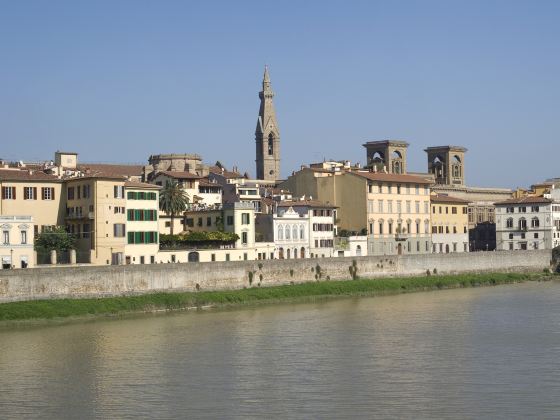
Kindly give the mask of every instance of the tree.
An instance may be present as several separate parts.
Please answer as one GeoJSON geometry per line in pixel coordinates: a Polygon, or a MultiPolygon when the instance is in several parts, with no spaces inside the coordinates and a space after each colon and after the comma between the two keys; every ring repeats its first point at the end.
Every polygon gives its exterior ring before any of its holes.
{"type": "Polygon", "coordinates": [[[167,181],[165,187],[160,192],[159,209],[171,216],[171,225],[170,234],[174,235],[174,220],[175,216],[185,211],[190,200],[188,195],[176,181],[167,181]]]}
{"type": "Polygon", "coordinates": [[[76,236],[67,232],[65,226],[57,226],[40,233],[35,240],[35,249],[39,251],[65,251],[76,248],[76,236]]]}

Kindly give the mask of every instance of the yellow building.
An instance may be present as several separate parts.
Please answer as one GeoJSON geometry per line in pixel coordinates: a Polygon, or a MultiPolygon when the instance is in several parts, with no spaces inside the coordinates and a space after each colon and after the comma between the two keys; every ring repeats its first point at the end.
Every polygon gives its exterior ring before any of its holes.
{"type": "Polygon", "coordinates": [[[121,177],[101,177],[83,177],[66,180],[66,225],[70,233],[74,234],[78,237],[77,254],[77,262],[96,264],[100,265],[132,263],[155,263],[158,250],[158,214],[159,186],[127,181],[121,177]]]}
{"type": "Polygon", "coordinates": [[[449,196],[439,194],[435,194],[430,197],[431,205],[432,245],[432,252],[437,253],[464,252],[469,252],[468,211],[469,201],[449,196]]]}
{"type": "Polygon", "coordinates": [[[32,231],[35,235],[43,231],[48,227],[64,224],[64,212],[63,181],[55,176],[49,175],[42,172],[29,169],[12,168],[8,169],[0,169],[0,187],[1,191],[0,208],[0,216],[18,216],[25,215],[33,218],[33,227],[32,231]]]}
{"type": "Polygon", "coordinates": [[[294,197],[305,195],[338,207],[337,224],[339,233],[343,232],[368,234],[368,255],[377,255],[431,252],[431,239],[429,203],[430,199],[430,180],[419,176],[374,172],[356,169],[347,169],[337,166],[330,168],[304,168],[288,178],[280,187],[292,191],[294,197]]]}

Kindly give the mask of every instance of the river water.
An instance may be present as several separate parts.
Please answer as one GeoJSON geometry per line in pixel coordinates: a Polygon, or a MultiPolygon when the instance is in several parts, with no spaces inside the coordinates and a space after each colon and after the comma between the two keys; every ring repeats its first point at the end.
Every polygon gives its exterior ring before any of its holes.
{"type": "Polygon", "coordinates": [[[347,298],[308,304],[284,304],[228,310],[151,315],[65,324],[0,328],[0,418],[261,418],[560,418],[560,283],[550,282],[473,289],[452,290],[373,298],[347,298]]]}

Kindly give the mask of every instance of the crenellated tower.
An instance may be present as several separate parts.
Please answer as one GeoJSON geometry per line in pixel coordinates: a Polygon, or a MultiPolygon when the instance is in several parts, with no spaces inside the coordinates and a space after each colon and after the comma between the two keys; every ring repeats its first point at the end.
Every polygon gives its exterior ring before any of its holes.
{"type": "Polygon", "coordinates": [[[272,181],[280,179],[280,135],[273,102],[274,93],[271,88],[270,78],[267,66],[265,68],[261,92],[259,92],[260,104],[259,114],[255,133],[256,145],[256,178],[272,181]]]}

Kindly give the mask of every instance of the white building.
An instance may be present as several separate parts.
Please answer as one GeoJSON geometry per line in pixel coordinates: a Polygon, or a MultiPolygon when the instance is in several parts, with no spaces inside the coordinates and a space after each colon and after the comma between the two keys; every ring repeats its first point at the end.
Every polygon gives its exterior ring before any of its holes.
{"type": "Polygon", "coordinates": [[[516,198],[496,203],[496,228],[497,250],[505,250],[550,249],[560,244],[560,204],[550,199],[542,197],[525,197],[523,198],[516,198]]]}
{"type": "Polygon", "coordinates": [[[33,218],[30,216],[0,216],[0,232],[1,230],[0,253],[1,267],[2,269],[35,267],[34,246],[33,218]]]}
{"type": "Polygon", "coordinates": [[[278,203],[273,219],[274,240],[276,247],[276,257],[281,259],[300,258],[334,257],[334,246],[336,210],[334,206],[309,199],[296,200],[282,201],[278,203]]]}

